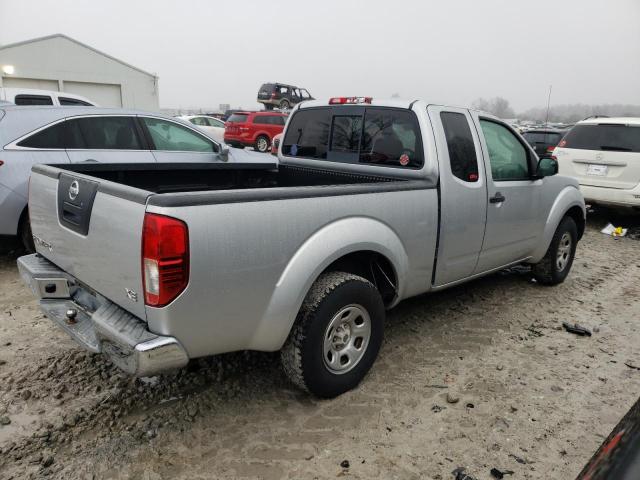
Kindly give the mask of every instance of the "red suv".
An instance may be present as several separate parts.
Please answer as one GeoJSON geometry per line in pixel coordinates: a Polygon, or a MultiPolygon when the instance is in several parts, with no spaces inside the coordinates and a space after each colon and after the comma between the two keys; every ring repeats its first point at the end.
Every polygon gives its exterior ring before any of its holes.
{"type": "Polygon", "coordinates": [[[286,114],[273,112],[235,112],[226,121],[225,125],[224,142],[231,146],[236,147],[254,146],[255,149],[261,152],[268,152],[273,138],[275,136],[283,131],[287,116],[286,114]]]}

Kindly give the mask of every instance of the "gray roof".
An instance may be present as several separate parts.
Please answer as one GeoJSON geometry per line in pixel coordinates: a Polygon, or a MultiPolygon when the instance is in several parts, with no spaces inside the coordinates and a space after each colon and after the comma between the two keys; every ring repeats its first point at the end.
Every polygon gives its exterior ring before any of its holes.
{"type": "Polygon", "coordinates": [[[135,70],[152,77],[157,78],[157,75],[146,71],[132,65],[114,57],[94,48],[86,44],[68,36],[60,33],[50,35],[26,40],[0,46],[0,50],[37,42],[44,41],[56,38],[63,38],[110,59],[135,70]]]}

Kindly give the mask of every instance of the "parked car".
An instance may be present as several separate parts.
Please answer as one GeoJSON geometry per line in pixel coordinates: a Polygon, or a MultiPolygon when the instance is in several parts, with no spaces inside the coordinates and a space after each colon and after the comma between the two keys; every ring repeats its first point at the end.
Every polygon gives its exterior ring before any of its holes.
{"type": "Polygon", "coordinates": [[[277,112],[236,112],[229,117],[225,125],[224,141],[228,144],[232,146],[243,148],[247,146],[252,146],[258,151],[262,153],[268,152],[273,138],[275,136],[283,131],[287,116],[286,114],[277,112]]]}
{"type": "Polygon", "coordinates": [[[88,162],[125,163],[184,162],[264,162],[259,154],[251,154],[234,149],[230,153],[228,148],[206,136],[193,125],[179,120],[152,113],[118,109],[105,109],[93,107],[0,106],[0,235],[18,235],[27,248],[33,248],[27,206],[28,181],[32,165],[40,163],[50,164],[88,162]]]}
{"type": "Polygon", "coordinates": [[[185,115],[177,117],[182,120],[190,122],[220,143],[224,143],[224,136],[225,122],[215,117],[204,115],[185,115]]]}
{"type": "Polygon", "coordinates": [[[35,89],[0,87],[0,101],[4,101],[16,105],[42,105],[65,106],[96,106],[98,105],[84,97],[70,93],[35,89]]]}
{"type": "Polygon", "coordinates": [[[271,148],[271,154],[277,157],[277,156],[279,152],[279,147],[283,137],[283,133],[281,133],[273,137],[271,148]]]}
{"type": "Polygon", "coordinates": [[[528,143],[533,147],[539,158],[551,157],[555,148],[567,132],[566,130],[561,130],[544,128],[540,129],[529,130],[523,133],[523,136],[528,143]]]}
{"type": "Polygon", "coordinates": [[[576,179],[559,176],[553,159],[539,159],[523,138],[494,116],[462,108],[430,105],[420,101],[374,101],[370,98],[339,98],[326,102],[306,102],[295,109],[283,137],[277,171],[261,166],[212,165],[182,172],[176,164],[133,173],[116,165],[36,165],[31,176],[30,203],[33,233],[39,255],[22,256],[18,261],[20,273],[38,297],[44,313],[87,349],[103,353],[126,372],[145,376],[185,365],[189,359],[238,350],[280,351],[285,371],[293,383],[319,397],[334,397],[356,386],[374,363],[382,342],[385,311],[408,297],[442,289],[521,263],[530,264],[538,284],[555,285],[566,279],[585,226],[585,206],[576,179]]]}
{"type": "Polygon", "coordinates": [[[560,173],[577,178],[587,203],[617,206],[629,206],[640,207],[640,118],[605,118],[599,117],[578,122],[565,136],[554,151],[554,156],[558,159],[560,173]]]}
{"type": "Polygon", "coordinates": [[[265,83],[260,87],[257,98],[257,102],[264,104],[266,110],[272,110],[276,108],[283,110],[287,110],[303,101],[313,100],[313,98],[306,89],[279,83],[265,83]]]}

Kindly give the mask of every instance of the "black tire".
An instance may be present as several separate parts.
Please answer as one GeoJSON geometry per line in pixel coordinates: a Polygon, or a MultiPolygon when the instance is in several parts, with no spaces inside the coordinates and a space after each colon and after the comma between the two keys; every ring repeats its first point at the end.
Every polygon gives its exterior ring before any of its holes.
{"type": "MultiPolygon", "coordinates": [[[[330,272],[320,276],[312,286],[304,301],[293,328],[281,352],[281,359],[285,373],[295,385],[318,397],[332,398],[356,387],[365,376],[373,364],[378,354],[383,338],[385,308],[380,294],[371,282],[359,276],[342,272],[330,272]],[[325,360],[325,342],[335,333],[328,327],[337,321],[342,323],[342,318],[338,314],[353,307],[365,314],[358,319],[364,324],[367,314],[370,327],[368,342],[357,336],[357,330],[351,330],[352,344],[351,351],[358,350],[357,345],[359,338],[362,350],[354,353],[360,357],[350,366],[338,365],[343,371],[339,373],[332,371],[325,360]]],[[[337,363],[342,363],[343,357],[336,358],[337,363]]]]}
{"type": "Polygon", "coordinates": [[[254,149],[262,153],[265,153],[269,152],[270,147],[271,143],[269,138],[265,135],[261,135],[256,138],[255,146],[254,144],[254,149]]]}
{"type": "Polygon", "coordinates": [[[533,265],[533,269],[534,278],[540,283],[544,285],[556,285],[563,282],[567,276],[571,268],[575,255],[578,238],[577,227],[574,220],[566,215],[561,221],[554,235],[544,258],[538,263],[533,265]],[[561,262],[559,257],[561,253],[561,248],[566,253],[565,260],[561,262]],[[566,244],[567,234],[570,238],[571,243],[568,248],[566,244]]]}
{"type": "Polygon", "coordinates": [[[272,111],[274,108],[275,107],[271,104],[264,104],[265,108],[265,110],[270,111],[272,111]]]}
{"type": "Polygon", "coordinates": [[[279,107],[282,110],[287,110],[290,108],[290,104],[288,100],[285,99],[280,102],[279,107]]]}
{"type": "Polygon", "coordinates": [[[21,242],[23,246],[27,253],[35,253],[35,245],[33,239],[29,218],[28,212],[26,209],[21,218],[19,223],[18,234],[21,242]]]}

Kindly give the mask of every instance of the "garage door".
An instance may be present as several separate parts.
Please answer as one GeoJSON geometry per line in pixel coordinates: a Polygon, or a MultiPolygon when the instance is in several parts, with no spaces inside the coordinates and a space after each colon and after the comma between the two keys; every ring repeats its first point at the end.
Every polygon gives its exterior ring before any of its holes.
{"type": "Polygon", "coordinates": [[[19,88],[36,89],[54,91],[58,91],[58,81],[56,80],[28,79],[30,78],[3,77],[2,81],[3,87],[10,88],[19,88]]]}
{"type": "Polygon", "coordinates": [[[64,80],[64,91],[70,93],[80,95],[103,107],[122,107],[121,89],[120,85],[114,84],[93,83],[68,81],[64,80]]]}

